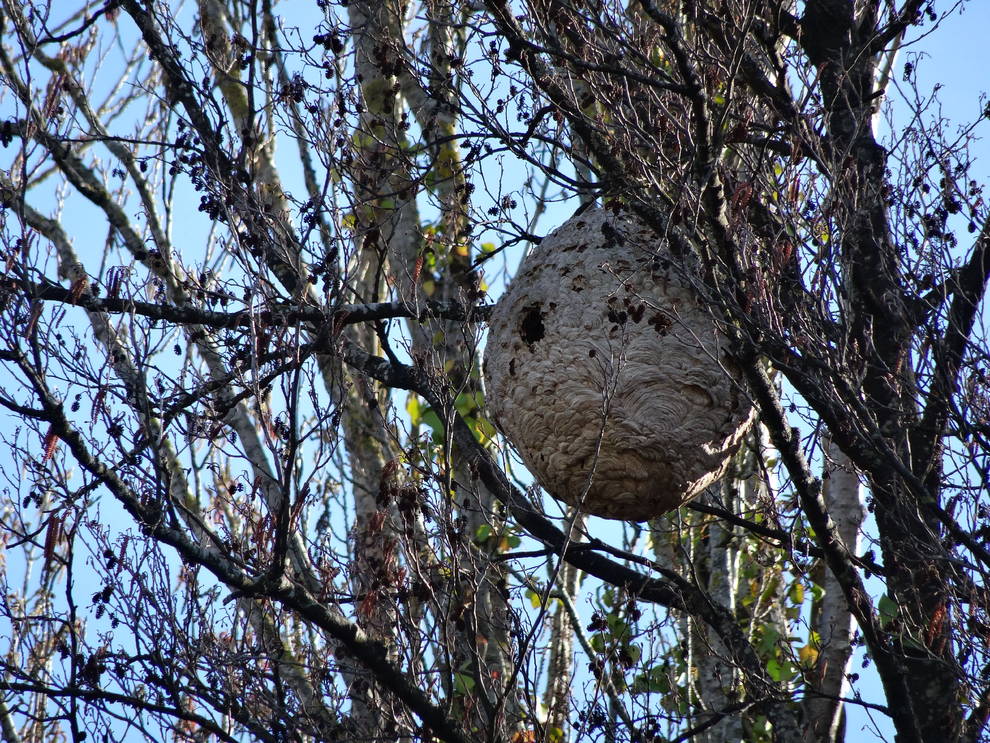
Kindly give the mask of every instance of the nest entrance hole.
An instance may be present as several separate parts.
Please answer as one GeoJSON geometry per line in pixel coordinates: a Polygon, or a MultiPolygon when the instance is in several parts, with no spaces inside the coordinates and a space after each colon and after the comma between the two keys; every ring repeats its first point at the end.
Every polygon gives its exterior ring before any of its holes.
{"type": "Polygon", "coordinates": [[[527,306],[523,309],[522,316],[520,323],[520,333],[522,340],[532,348],[538,342],[545,336],[545,327],[543,321],[543,315],[539,304],[527,306]]]}

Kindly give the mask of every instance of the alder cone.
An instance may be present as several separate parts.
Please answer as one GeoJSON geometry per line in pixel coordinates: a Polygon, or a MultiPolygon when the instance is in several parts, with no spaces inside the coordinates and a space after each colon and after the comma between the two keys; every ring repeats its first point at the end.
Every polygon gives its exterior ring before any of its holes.
{"type": "Polygon", "coordinates": [[[485,355],[486,399],[494,423],[515,446],[530,471],[552,496],[594,515],[622,520],[647,520],[678,508],[723,476],[756,414],[741,384],[738,369],[726,351],[726,340],[686,279],[682,261],[676,261],[665,242],[630,212],[607,206],[575,216],[544,239],[524,261],[519,272],[493,312],[485,355]]]}

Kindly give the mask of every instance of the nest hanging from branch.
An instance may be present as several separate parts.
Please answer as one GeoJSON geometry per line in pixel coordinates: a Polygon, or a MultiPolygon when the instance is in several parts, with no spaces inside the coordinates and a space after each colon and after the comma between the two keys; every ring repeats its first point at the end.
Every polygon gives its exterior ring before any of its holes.
{"type": "Polygon", "coordinates": [[[485,360],[488,408],[497,427],[514,444],[528,468],[551,495],[592,515],[625,520],[646,520],[678,508],[723,476],[756,414],[739,382],[740,374],[725,348],[726,340],[690,286],[664,241],[630,212],[606,206],[575,216],[547,237],[527,258],[491,317],[485,360]]]}

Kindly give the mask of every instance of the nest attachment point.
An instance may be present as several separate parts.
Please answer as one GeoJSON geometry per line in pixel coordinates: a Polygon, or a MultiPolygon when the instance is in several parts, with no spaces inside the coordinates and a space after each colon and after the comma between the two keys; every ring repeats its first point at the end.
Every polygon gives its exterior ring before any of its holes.
{"type": "Polygon", "coordinates": [[[666,243],[630,212],[606,206],[575,216],[544,239],[526,259],[492,315],[485,356],[486,400],[495,424],[515,446],[530,471],[551,495],[592,515],[625,520],[647,520],[678,508],[722,477],[756,414],[739,381],[739,372],[725,349],[726,340],[688,282],[684,264],[673,257],[666,243]]]}

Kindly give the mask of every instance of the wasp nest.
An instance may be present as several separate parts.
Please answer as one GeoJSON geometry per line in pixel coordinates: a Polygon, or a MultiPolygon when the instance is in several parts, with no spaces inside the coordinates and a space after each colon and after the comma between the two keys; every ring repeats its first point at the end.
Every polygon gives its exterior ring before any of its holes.
{"type": "Polygon", "coordinates": [[[631,213],[609,207],[590,210],[569,220],[550,235],[528,256],[492,315],[485,359],[488,407],[497,426],[518,450],[527,467],[550,494],[593,515],[624,520],[646,520],[678,508],[721,477],[754,418],[754,409],[739,383],[739,372],[725,350],[726,340],[700,302],[663,240],[631,213]]]}

